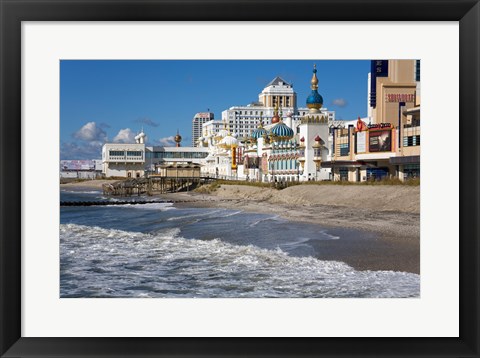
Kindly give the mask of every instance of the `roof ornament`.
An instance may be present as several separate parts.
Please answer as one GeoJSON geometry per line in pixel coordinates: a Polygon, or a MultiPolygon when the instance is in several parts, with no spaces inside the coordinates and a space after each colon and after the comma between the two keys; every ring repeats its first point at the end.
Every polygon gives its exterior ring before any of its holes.
{"type": "Polygon", "coordinates": [[[314,90],[318,90],[318,79],[316,75],[317,71],[316,66],[316,64],[314,64],[313,75],[311,81],[311,89],[314,90]]]}

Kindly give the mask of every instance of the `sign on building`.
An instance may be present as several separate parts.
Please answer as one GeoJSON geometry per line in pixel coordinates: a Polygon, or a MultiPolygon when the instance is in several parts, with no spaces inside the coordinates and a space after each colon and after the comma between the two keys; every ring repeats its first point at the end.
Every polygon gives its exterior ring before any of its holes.
{"type": "Polygon", "coordinates": [[[356,152],[359,153],[365,153],[367,150],[366,146],[367,140],[367,138],[366,131],[356,132],[356,152]]]}
{"type": "Polygon", "coordinates": [[[386,152],[391,151],[392,143],[391,136],[392,130],[388,129],[389,130],[369,130],[369,152],[386,152]]]}

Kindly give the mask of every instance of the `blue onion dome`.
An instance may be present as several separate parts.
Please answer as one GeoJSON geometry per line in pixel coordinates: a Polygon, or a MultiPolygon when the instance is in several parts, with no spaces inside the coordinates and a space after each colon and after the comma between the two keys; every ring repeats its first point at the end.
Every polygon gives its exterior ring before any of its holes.
{"type": "Polygon", "coordinates": [[[312,91],[308,97],[307,96],[306,104],[308,108],[313,109],[320,109],[323,105],[323,100],[322,96],[318,93],[318,79],[316,75],[317,72],[316,65],[314,65],[313,74],[311,81],[311,87],[312,91]]]}
{"type": "Polygon", "coordinates": [[[251,135],[251,138],[255,140],[257,140],[265,135],[267,135],[268,134],[266,130],[262,127],[258,127],[260,128],[255,129],[251,135]]]}
{"type": "Polygon", "coordinates": [[[270,130],[270,134],[274,137],[275,137],[279,139],[289,139],[293,138],[294,134],[294,131],[284,123],[282,121],[276,125],[270,130]]]}

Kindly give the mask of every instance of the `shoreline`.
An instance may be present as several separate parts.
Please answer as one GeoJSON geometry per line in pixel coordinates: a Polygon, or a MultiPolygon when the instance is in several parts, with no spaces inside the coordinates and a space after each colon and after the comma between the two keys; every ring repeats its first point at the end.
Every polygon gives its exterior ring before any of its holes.
{"type": "MultiPolygon", "coordinates": [[[[187,193],[155,194],[152,198],[177,201],[184,201],[173,205],[180,207],[186,207],[238,209],[254,213],[278,215],[286,220],[316,224],[342,239],[317,243],[316,251],[321,253],[316,257],[323,260],[343,261],[357,270],[388,270],[420,274],[420,217],[418,201],[418,212],[409,212],[409,206],[404,210],[375,210],[365,202],[364,207],[339,205],[327,205],[317,204],[322,200],[307,197],[307,201],[298,194],[299,190],[292,187],[293,194],[297,194],[292,204],[288,204],[288,193],[274,192],[279,197],[271,196],[270,189],[229,185],[227,189],[210,193],[201,193],[191,192],[187,193]]],[[[85,190],[102,189],[103,180],[59,185],[62,189],[85,190]]],[[[393,195],[382,199],[390,205],[395,189],[388,188],[393,195]]],[[[323,191],[334,191],[340,189],[324,187],[323,191]]],[[[375,207],[386,207],[379,201],[375,203],[375,207]]],[[[406,196],[407,189],[400,189],[401,194],[406,196]]],[[[301,188],[301,190],[317,190],[318,188],[309,189],[301,188]]],[[[356,191],[366,190],[362,187],[356,191]]],[[[339,188],[344,192],[344,188],[339,188]]]]}
{"type": "Polygon", "coordinates": [[[342,261],[358,270],[373,270],[400,271],[420,274],[420,214],[411,214],[399,212],[382,212],[365,210],[360,213],[356,210],[346,207],[319,205],[307,207],[290,206],[265,202],[257,203],[241,199],[224,201],[206,194],[183,194],[163,194],[161,199],[170,200],[178,199],[183,200],[194,199],[198,201],[178,203],[174,206],[185,207],[196,207],[209,208],[218,207],[228,209],[241,209],[248,212],[264,214],[277,214],[284,219],[295,222],[304,222],[316,225],[343,239],[322,242],[318,249],[323,252],[317,258],[325,260],[342,261]],[[356,234],[361,233],[359,239],[356,234]]]}

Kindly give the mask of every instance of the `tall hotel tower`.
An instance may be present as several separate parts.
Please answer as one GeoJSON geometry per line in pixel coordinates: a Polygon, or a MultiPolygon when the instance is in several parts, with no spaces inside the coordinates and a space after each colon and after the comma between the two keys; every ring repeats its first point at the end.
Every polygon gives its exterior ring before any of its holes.
{"type": "Polygon", "coordinates": [[[200,112],[196,114],[195,115],[192,121],[192,147],[195,147],[197,144],[198,138],[202,136],[202,125],[207,122],[214,119],[214,113],[208,111],[206,112],[200,112]]]}

